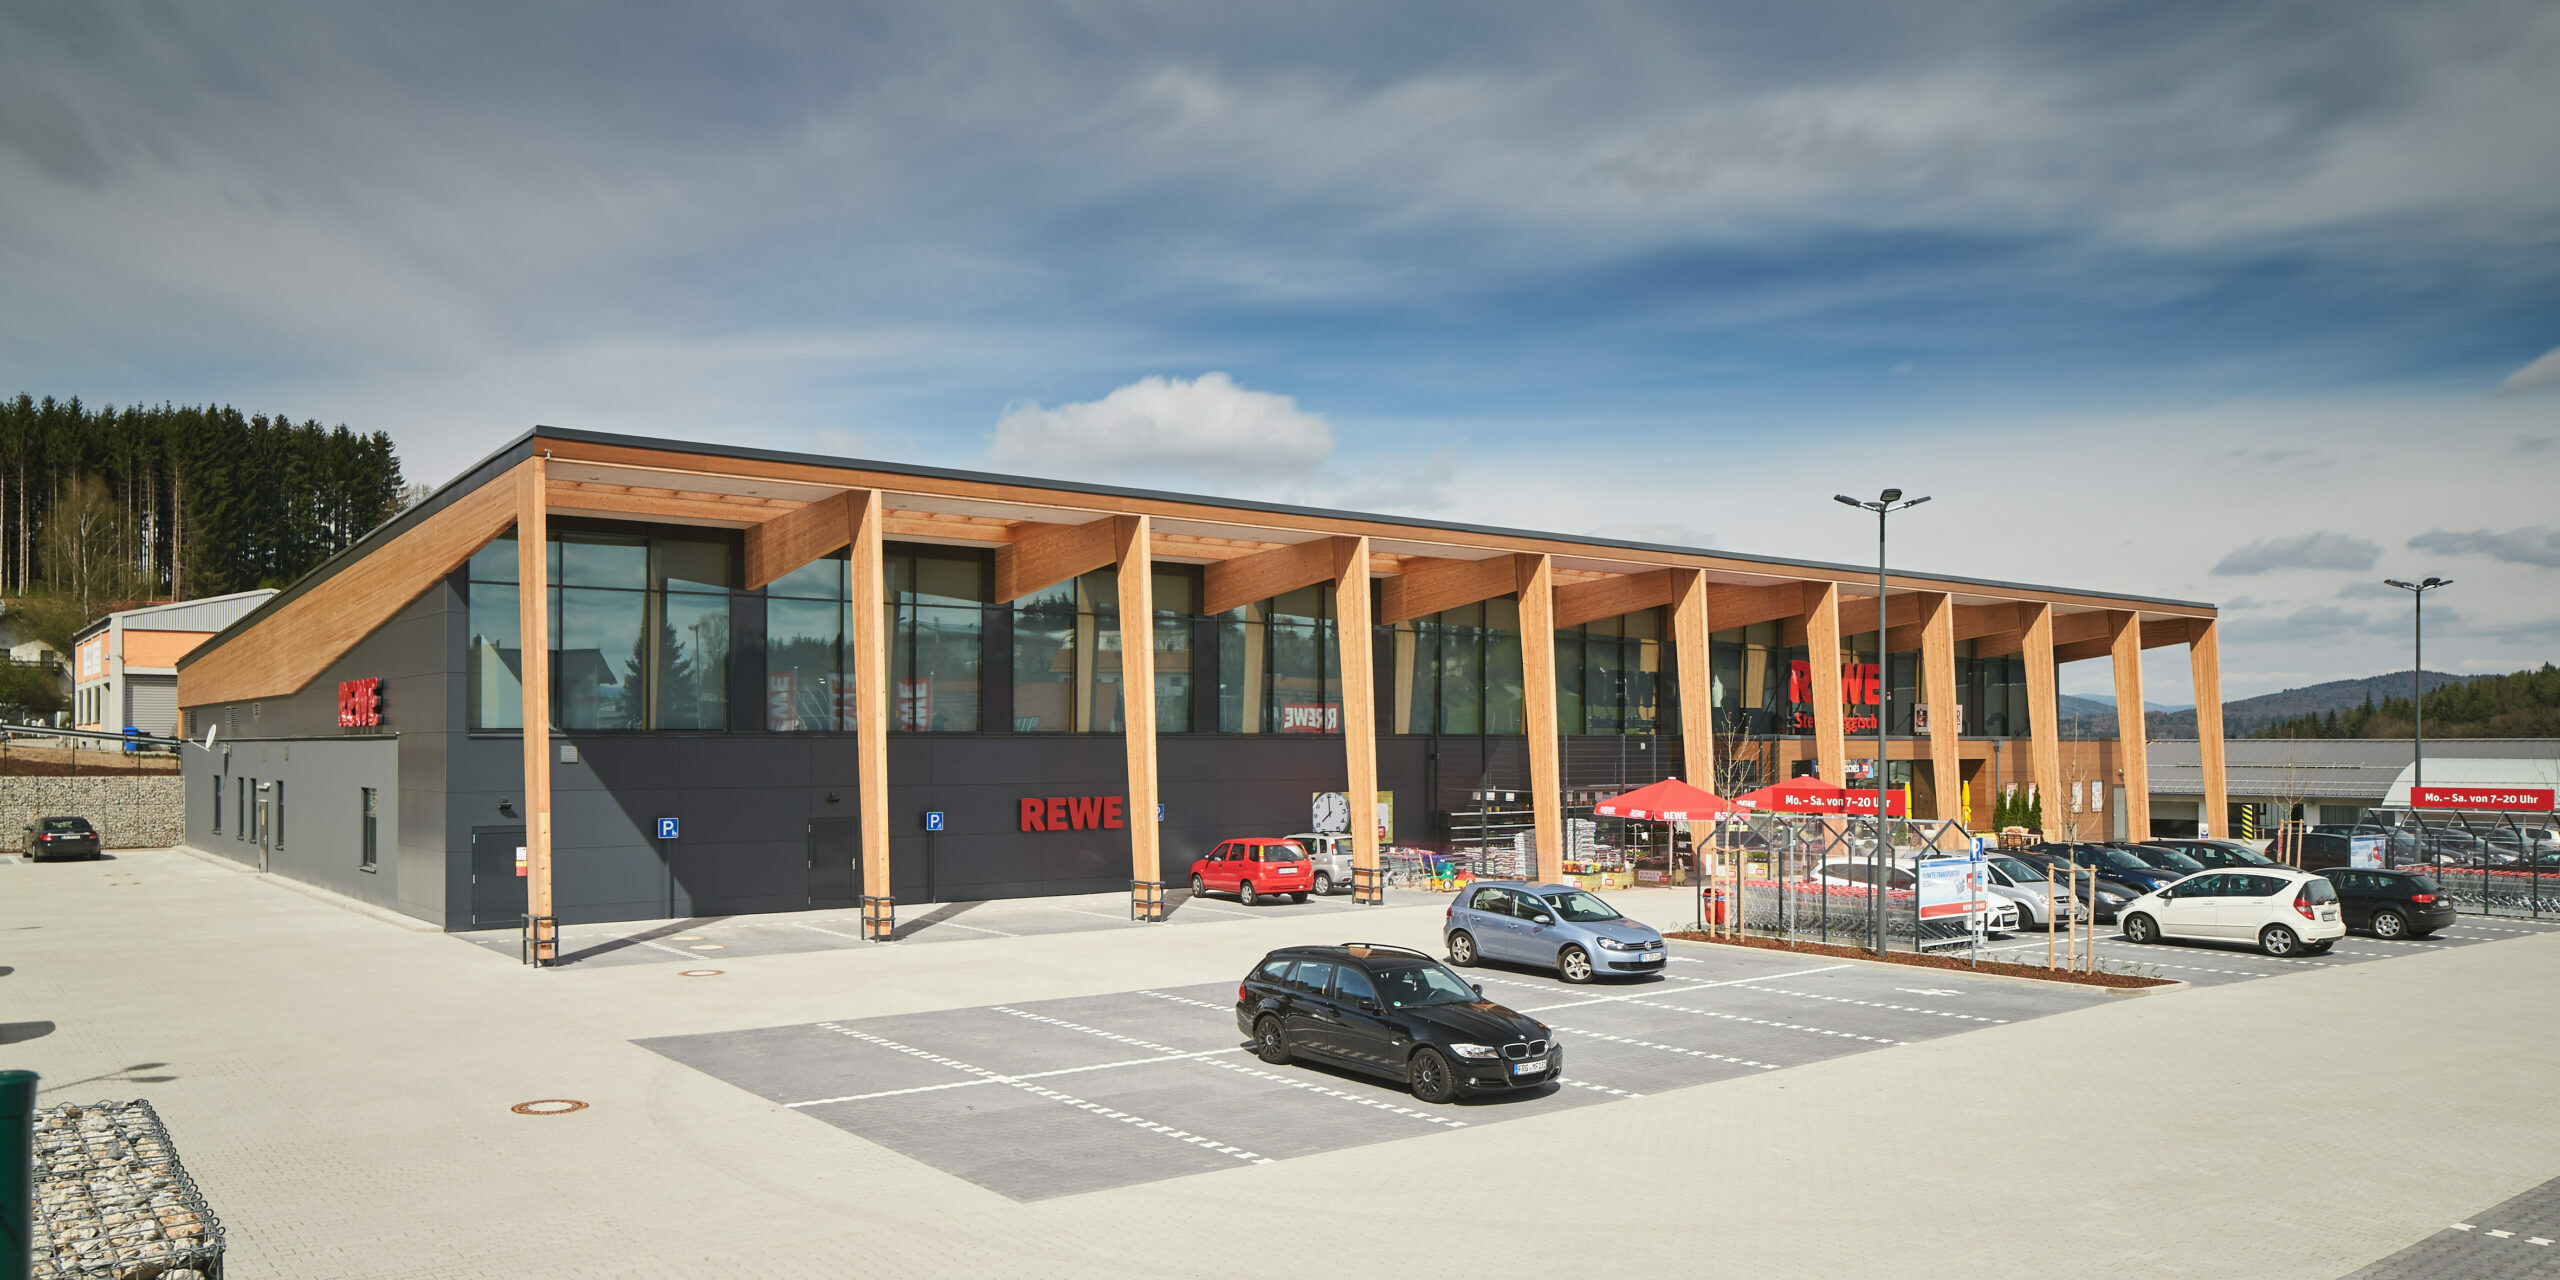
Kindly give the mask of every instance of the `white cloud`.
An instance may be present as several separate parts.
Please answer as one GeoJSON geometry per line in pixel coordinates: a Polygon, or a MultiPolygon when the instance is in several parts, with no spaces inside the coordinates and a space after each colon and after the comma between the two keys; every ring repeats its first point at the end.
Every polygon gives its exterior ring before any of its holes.
{"type": "Polygon", "coordinates": [[[2285,569],[2328,569],[2361,570],[2372,568],[2382,549],[2369,540],[2342,533],[2322,531],[2297,536],[2255,540],[2227,554],[2211,571],[2217,575],[2250,575],[2285,569]]]}
{"type": "Polygon", "coordinates": [[[2500,385],[2499,394],[2512,394],[2560,384],[2560,346],[2555,348],[2513,372],[2500,385]]]}
{"type": "Polygon", "coordinates": [[[1318,468],[1334,454],[1333,428],[1324,416],[1300,409],[1293,397],[1239,387],[1226,373],[1211,372],[1192,380],[1151,376],[1116,389],[1098,400],[1045,407],[1034,401],[1008,408],[997,424],[988,452],[1001,465],[1059,473],[1109,476],[1136,473],[1221,478],[1305,474],[1318,468]]]}
{"type": "Polygon", "coordinates": [[[2506,562],[2560,569],[2560,530],[2536,526],[2505,531],[2479,530],[2466,531],[2432,530],[2409,539],[2409,549],[2444,554],[2475,554],[2506,562]]]}

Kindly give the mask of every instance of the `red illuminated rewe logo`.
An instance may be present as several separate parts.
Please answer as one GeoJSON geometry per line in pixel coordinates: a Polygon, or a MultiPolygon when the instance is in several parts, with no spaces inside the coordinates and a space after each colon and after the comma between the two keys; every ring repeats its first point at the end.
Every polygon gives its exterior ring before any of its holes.
{"type": "Polygon", "coordinates": [[[373,727],[382,724],[382,701],[381,682],[378,677],[340,682],[338,687],[337,722],[340,727],[373,727]]]}
{"type": "Polygon", "coordinates": [[[1091,796],[1087,797],[1024,797],[1019,800],[1019,828],[1024,831],[1054,831],[1119,829],[1124,826],[1125,799],[1120,796],[1091,796]]]}

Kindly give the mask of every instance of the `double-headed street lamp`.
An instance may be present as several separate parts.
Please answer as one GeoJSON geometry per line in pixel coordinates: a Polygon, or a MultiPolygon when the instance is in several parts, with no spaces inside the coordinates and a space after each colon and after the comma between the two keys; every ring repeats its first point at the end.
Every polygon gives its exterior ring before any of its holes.
{"type": "MultiPolygon", "coordinates": [[[[1889,842],[1887,836],[1887,797],[1888,793],[1887,738],[1890,686],[1887,641],[1886,548],[1886,516],[1930,501],[1928,495],[1905,500],[1901,489],[1883,489],[1877,501],[1867,502],[1844,495],[1835,495],[1836,502],[1876,513],[1878,518],[1877,621],[1878,683],[1876,721],[1878,753],[1875,769],[1876,795],[1876,839],[1874,881],[1871,892],[1874,950],[1880,954],[1885,950],[1885,889],[1889,882],[1889,842]]],[[[1815,657],[1819,661],[1838,662],[1837,654],[1815,657]]]]}
{"type": "Polygon", "coordinates": [[[2423,720],[2422,711],[2423,689],[2423,640],[2422,625],[2424,592],[2451,585],[2451,580],[2429,577],[2418,583],[2396,580],[2386,580],[2386,585],[2408,591],[2412,594],[2413,608],[2413,773],[2411,797],[2414,806],[2417,788],[2423,784],[2423,720]]]}

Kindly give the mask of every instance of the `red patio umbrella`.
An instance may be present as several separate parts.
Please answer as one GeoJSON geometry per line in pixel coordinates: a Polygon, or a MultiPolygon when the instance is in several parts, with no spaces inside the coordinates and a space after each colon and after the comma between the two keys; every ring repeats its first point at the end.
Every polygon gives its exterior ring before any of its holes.
{"type": "Polygon", "coordinates": [[[1655,821],[1706,821],[1733,810],[1736,806],[1722,798],[1673,777],[1598,803],[1593,807],[1596,815],[1655,821]]]}

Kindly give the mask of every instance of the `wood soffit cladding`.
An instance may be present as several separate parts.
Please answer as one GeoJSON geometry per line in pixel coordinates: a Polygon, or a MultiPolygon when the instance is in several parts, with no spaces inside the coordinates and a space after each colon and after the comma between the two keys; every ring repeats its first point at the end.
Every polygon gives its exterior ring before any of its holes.
{"type": "MultiPolygon", "coordinates": [[[[1827,584],[1839,587],[1839,629],[1873,632],[1874,599],[1849,594],[1874,580],[1857,568],[1588,541],[1557,535],[1106,489],[924,469],[894,470],[541,428],[509,445],[407,516],[396,519],[189,655],[182,663],[182,706],[291,693],[512,523],[515,459],[548,455],[547,505],[554,512],[746,530],[753,582],[770,579],[847,544],[844,493],[879,490],[882,539],[986,547],[996,552],[998,597],[1007,600],[1114,561],[1108,551],[1123,522],[1150,516],[1149,558],[1211,567],[1207,604],[1256,599],[1325,580],[1341,547],[1369,537],[1368,573],[1382,578],[1382,624],[1517,592],[1528,565],[1543,555],[1560,627],[1673,603],[1674,569],[1702,576],[1714,630],[1781,621],[1795,634],[1827,584]],[[254,661],[229,643],[252,629],[262,636],[254,661]],[[1237,597],[1261,580],[1295,585],[1237,597]]],[[[1954,600],[1956,639],[1977,639],[1977,652],[2015,652],[2027,603],[2052,606],[2057,657],[2105,651],[2106,610],[2135,612],[2144,648],[2187,643],[2216,615],[2212,605],[1903,574],[1890,577],[1889,644],[1918,648],[1918,615],[1905,593],[1946,593],[1954,600]]]]}

